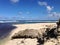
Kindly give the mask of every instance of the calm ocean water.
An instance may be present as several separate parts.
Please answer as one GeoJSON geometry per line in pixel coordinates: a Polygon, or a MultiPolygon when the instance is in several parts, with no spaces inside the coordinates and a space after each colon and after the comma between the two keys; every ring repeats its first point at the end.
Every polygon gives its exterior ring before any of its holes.
{"type": "Polygon", "coordinates": [[[0,23],[9,23],[16,24],[20,24],[31,23],[50,23],[48,22],[53,23],[58,21],[56,20],[0,20],[0,23]]]}

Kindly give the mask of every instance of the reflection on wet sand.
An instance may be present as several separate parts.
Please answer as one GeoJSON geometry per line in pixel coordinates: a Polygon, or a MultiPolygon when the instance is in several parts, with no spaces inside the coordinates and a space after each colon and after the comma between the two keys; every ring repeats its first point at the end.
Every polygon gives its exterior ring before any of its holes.
{"type": "Polygon", "coordinates": [[[16,28],[16,27],[11,24],[5,24],[7,23],[3,24],[0,24],[0,39],[1,39],[7,36],[12,30],[16,28]]]}

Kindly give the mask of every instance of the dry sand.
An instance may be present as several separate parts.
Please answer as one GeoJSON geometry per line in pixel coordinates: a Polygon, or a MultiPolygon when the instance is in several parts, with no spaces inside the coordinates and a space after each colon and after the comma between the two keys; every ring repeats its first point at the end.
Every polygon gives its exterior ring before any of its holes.
{"type": "MultiPolygon", "coordinates": [[[[24,38],[20,39],[15,39],[11,40],[11,36],[18,32],[19,31],[21,31],[27,29],[39,29],[37,30],[44,28],[51,27],[51,28],[57,25],[55,24],[57,23],[35,23],[31,24],[15,24],[13,25],[17,27],[17,28],[11,31],[10,35],[8,36],[6,40],[8,41],[5,41],[5,43],[1,45],[37,45],[38,44],[37,39],[22,39],[24,38]]],[[[44,45],[48,45],[48,43],[46,41],[44,45]]],[[[49,45],[51,43],[50,41],[49,45]]]]}
{"type": "Polygon", "coordinates": [[[55,24],[57,23],[35,23],[31,24],[19,24],[13,25],[17,27],[17,28],[12,31],[11,34],[12,36],[15,32],[16,33],[19,31],[27,29],[34,29],[41,30],[39,29],[50,27],[51,28],[57,25],[55,24]]]}

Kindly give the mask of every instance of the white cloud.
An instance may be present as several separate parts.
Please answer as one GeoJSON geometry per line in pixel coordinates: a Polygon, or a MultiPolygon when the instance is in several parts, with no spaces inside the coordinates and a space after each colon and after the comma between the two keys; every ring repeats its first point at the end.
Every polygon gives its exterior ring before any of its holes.
{"type": "Polygon", "coordinates": [[[49,17],[60,18],[60,13],[54,12],[53,12],[49,14],[49,17]]]}
{"type": "Polygon", "coordinates": [[[42,2],[38,1],[38,4],[41,6],[45,6],[47,10],[48,16],[49,17],[56,18],[60,18],[60,13],[54,12],[52,12],[52,11],[54,7],[47,4],[47,2],[42,2]]]}
{"type": "Polygon", "coordinates": [[[13,3],[16,3],[20,1],[21,0],[9,0],[13,3]]]}
{"type": "Polygon", "coordinates": [[[38,4],[42,6],[44,5],[45,6],[48,4],[46,2],[42,2],[38,1],[38,4]]]}
{"type": "Polygon", "coordinates": [[[52,11],[53,9],[54,8],[50,6],[46,6],[46,7],[48,11],[52,11]]]}
{"type": "MultiPolygon", "coordinates": [[[[18,12],[19,15],[22,15],[24,13],[22,12],[18,12]]],[[[25,14],[29,14],[31,13],[27,11],[26,13],[25,11],[25,14]]]]}
{"type": "Polygon", "coordinates": [[[38,4],[42,6],[45,6],[48,11],[52,11],[53,9],[54,8],[46,3],[48,2],[42,2],[38,1],[38,4]]]}

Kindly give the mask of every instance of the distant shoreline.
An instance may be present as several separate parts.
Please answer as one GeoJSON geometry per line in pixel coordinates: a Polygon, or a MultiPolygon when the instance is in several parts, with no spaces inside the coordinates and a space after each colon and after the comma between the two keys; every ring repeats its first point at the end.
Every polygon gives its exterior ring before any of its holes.
{"type": "Polygon", "coordinates": [[[14,20],[16,21],[10,20],[0,20],[0,23],[3,24],[25,24],[36,23],[56,23],[58,21],[56,20],[14,20]]]}

